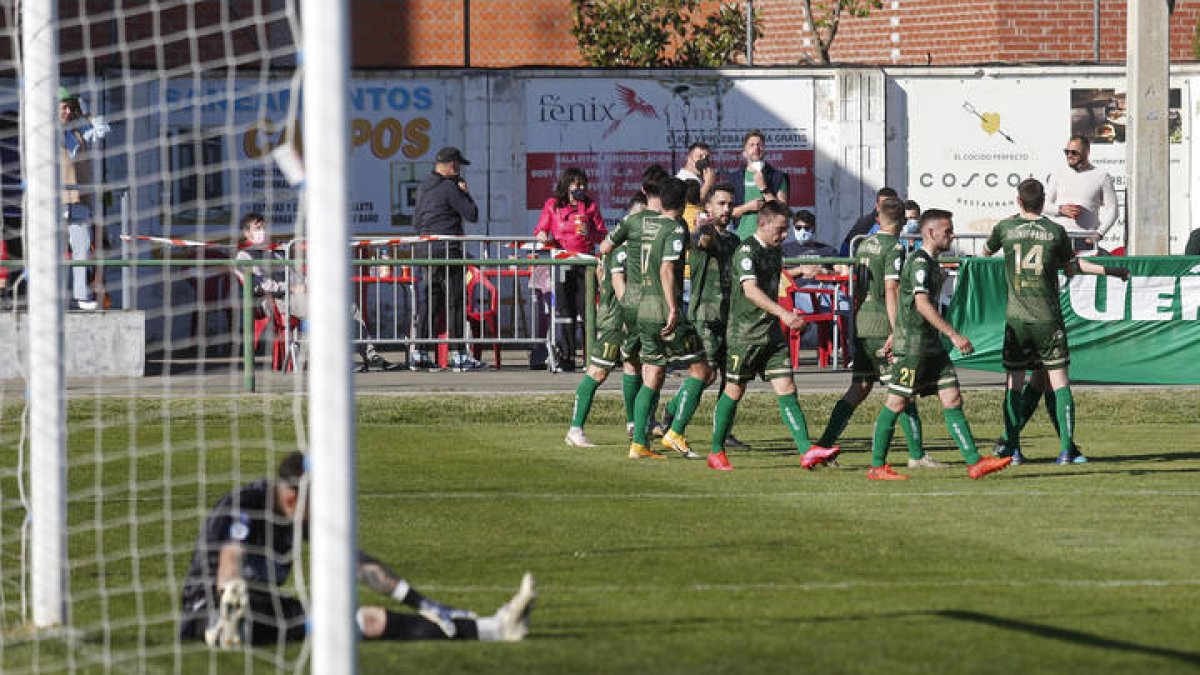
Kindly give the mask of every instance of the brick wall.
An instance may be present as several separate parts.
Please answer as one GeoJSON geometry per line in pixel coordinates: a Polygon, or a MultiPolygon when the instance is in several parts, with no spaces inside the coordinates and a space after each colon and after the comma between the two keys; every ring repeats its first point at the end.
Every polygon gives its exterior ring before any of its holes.
{"type": "MultiPolygon", "coordinates": [[[[888,65],[963,65],[997,62],[1091,62],[1094,58],[1093,30],[1094,0],[983,0],[969,3],[956,0],[885,0],[884,7],[865,18],[844,18],[830,56],[836,62],[888,65]]],[[[765,40],[756,46],[755,58],[758,65],[778,65],[802,62],[806,54],[815,53],[804,39],[809,38],[799,0],[756,0],[767,24],[765,40]]],[[[1101,62],[1122,62],[1125,58],[1126,22],[1126,0],[1101,0],[1101,62]]],[[[1179,0],[1171,20],[1171,61],[1192,61],[1191,37],[1200,15],[1200,2],[1179,0]]]]}

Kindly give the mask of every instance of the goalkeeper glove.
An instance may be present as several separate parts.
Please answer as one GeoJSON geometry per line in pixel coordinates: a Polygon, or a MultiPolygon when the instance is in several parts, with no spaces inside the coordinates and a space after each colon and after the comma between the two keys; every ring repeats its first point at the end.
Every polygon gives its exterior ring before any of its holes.
{"type": "Polygon", "coordinates": [[[247,585],[245,579],[237,578],[226,583],[221,595],[219,607],[219,614],[215,623],[205,631],[205,641],[211,647],[227,649],[239,646],[243,642],[242,629],[248,603],[247,585]]]}
{"type": "Polygon", "coordinates": [[[467,610],[456,609],[429,599],[423,599],[418,610],[421,615],[430,621],[438,625],[447,637],[452,639],[457,633],[457,628],[454,622],[455,619],[474,619],[478,616],[474,612],[467,610]]]}

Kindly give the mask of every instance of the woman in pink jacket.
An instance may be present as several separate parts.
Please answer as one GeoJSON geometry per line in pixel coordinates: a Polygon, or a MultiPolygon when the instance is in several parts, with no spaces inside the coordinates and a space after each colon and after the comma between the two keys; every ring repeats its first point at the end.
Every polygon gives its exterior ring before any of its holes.
{"type": "MultiPolygon", "coordinates": [[[[584,171],[573,167],[565,170],[556,184],[555,195],[546,201],[534,232],[537,240],[574,253],[592,254],[596,245],[603,240],[607,233],[597,204],[587,194],[588,179],[584,171]]],[[[584,288],[584,275],[588,268],[580,266],[562,266],[559,270],[555,304],[557,316],[568,321],[563,343],[565,355],[560,364],[564,370],[574,370],[577,322],[582,308],[582,295],[584,288]]]]}

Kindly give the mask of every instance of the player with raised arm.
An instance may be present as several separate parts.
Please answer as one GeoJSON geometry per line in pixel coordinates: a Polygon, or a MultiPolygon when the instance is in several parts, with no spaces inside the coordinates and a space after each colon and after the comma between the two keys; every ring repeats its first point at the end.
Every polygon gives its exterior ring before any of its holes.
{"type": "MultiPolygon", "coordinates": [[[[899,300],[900,275],[904,259],[904,249],[898,236],[905,219],[905,204],[896,197],[885,197],[880,203],[877,214],[880,230],[860,242],[855,253],[858,260],[858,281],[856,285],[855,342],[852,382],[842,398],[837,401],[826,426],[815,448],[833,448],[856,409],[872,390],[875,382],[879,381],[886,387],[890,378],[889,364],[899,300]]],[[[915,401],[910,399],[899,419],[908,443],[908,467],[941,468],[947,466],[926,454],[922,446],[922,427],[915,401]]]]}
{"type": "Polygon", "coordinates": [[[997,223],[985,244],[984,255],[991,255],[1003,249],[1008,292],[1002,362],[1007,372],[1007,386],[1003,412],[1007,455],[1011,458],[1020,457],[1020,432],[1029,402],[1021,400],[1026,370],[1044,369],[1053,394],[1060,444],[1057,464],[1083,463],[1087,460],[1073,443],[1076,411],[1069,383],[1069,348],[1059,300],[1059,271],[1070,277],[1078,273],[1115,276],[1127,281],[1130,271],[1124,267],[1105,266],[1077,257],[1064,227],[1041,215],[1046,197],[1042,182],[1031,178],[1021,182],[1016,190],[1019,214],[997,223]]]}
{"type": "Polygon", "coordinates": [[[783,266],[781,245],[786,235],[791,214],[785,204],[773,201],[763,204],[758,213],[757,229],[739,245],[732,259],[733,289],[730,305],[727,336],[726,385],[716,405],[709,468],[721,471],[734,470],[725,452],[725,442],[733,426],[738,404],[744,394],[747,383],[758,375],[769,381],[778,399],[781,417],[802,457],[801,464],[806,470],[835,458],[839,450],[811,448],[805,416],[798,402],[790,360],[790,349],[779,322],[797,330],[803,319],[776,303],[783,266]]]}
{"type": "Polygon", "coordinates": [[[626,260],[627,286],[633,286],[635,273],[640,280],[641,292],[638,300],[637,323],[642,365],[642,386],[635,404],[634,435],[629,452],[629,458],[660,458],[664,456],[648,448],[649,422],[663,384],[668,364],[674,363],[688,368],[688,376],[683,384],[678,414],[663,439],[664,445],[674,449],[686,458],[700,458],[691,449],[682,433],[697,408],[705,383],[711,375],[699,337],[691,323],[683,314],[683,267],[689,240],[686,226],[681,217],[687,191],[684,182],[673,177],[661,181],[661,213],[645,217],[634,227],[617,229],[603,244],[601,250],[626,243],[629,254],[626,260]]]}
{"type": "MultiPolygon", "coordinates": [[[[281,460],[277,479],[259,479],[220,498],[201,529],[183,590],[180,638],[206,641],[209,646],[226,649],[245,644],[264,644],[304,639],[307,631],[306,609],[300,599],[281,590],[299,556],[298,539],[307,535],[307,477],[304,454],[294,451],[281,460]]],[[[359,552],[358,580],[373,590],[417,610],[416,614],[393,612],[381,606],[361,606],[355,618],[364,639],[405,640],[438,639],[477,639],[483,641],[520,641],[528,632],[528,617],[536,595],[533,578],[527,572],[516,595],[491,616],[478,619],[473,612],[452,608],[423,596],[379,561],[359,552]]]]}
{"type": "Polygon", "coordinates": [[[921,215],[922,247],[909,256],[902,268],[899,291],[899,304],[893,341],[894,361],[891,368],[887,399],[877,419],[874,433],[871,464],[866,476],[873,480],[907,480],[907,476],[894,472],[886,460],[898,417],[915,396],[937,394],[942,404],[947,429],[966,461],[970,478],[977,479],[1008,467],[1010,458],[980,457],[962,407],[963,403],[955,369],[940,336],[945,335],[962,354],[968,355],[975,351],[971,341],[956,331],[939,313],[935,303],[941,292],[945,276],[937,260],[939,255],[949,249],[954,237],[951,212],[931,208],[921,215]]]}
{"type": "MultiPolygon", "coordinates": [[[[571,424],[565,438],[566,445],[577,447],[596,447],[583,432],[592,404],[595,392],[618,362],[623,362],[623,389],[627,431],[631,437],[634,421],[634,406],[641,381],[638,353],[624,354],[629,329],[625,326],[621,303],[626,291],[625,275],[626,247],[620,246],[603,257],[597,272],[599,279],[599,302],[596,314],[596,334],[589,359],[589,366],[576,391],[571,424]]],[[[639,198],[630,201],[628,218],[642,211],[647,203],[643,193],[638,193],[639,198]]]]}

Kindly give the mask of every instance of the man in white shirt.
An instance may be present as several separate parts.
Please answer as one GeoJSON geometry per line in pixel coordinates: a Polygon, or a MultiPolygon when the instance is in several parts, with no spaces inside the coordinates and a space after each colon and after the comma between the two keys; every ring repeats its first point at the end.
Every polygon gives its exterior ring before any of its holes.
{"type": "Polygon", "coordinates": [[[1077,134],[1071,137],[1064,151],[1068,168],[1054,172],[1047,184],[1044,214],[1056,220],[1069,231],[1094,231],[1097,236],[1081,241],[1076,239],[1076,251],[1083,242],[1085,249],[1094,248],[1117,221],[1118,204],[1112,179],[1107,172],[1091,164],[1089,160],[1090,140],[1085,136],[1077,134]]]}

